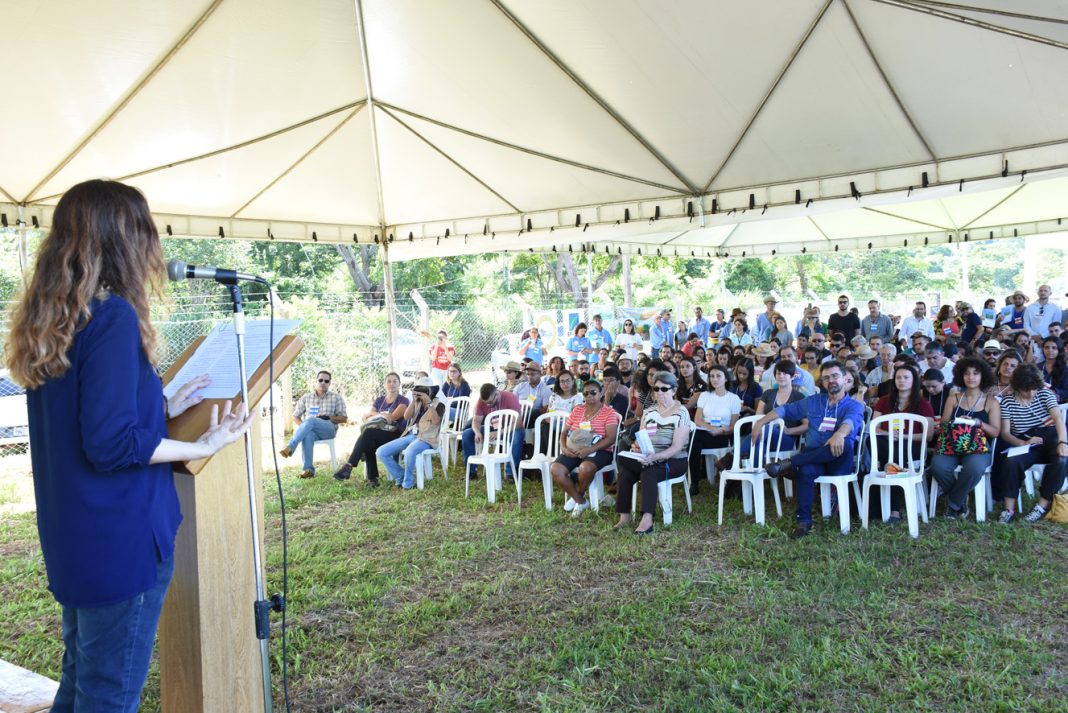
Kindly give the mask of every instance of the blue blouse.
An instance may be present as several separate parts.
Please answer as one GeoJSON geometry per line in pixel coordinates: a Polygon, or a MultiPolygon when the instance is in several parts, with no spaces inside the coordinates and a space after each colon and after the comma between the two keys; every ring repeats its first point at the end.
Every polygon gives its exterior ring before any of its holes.
{"type": "Polygon", "coordinates": [[[51,592],[62,606],[97,607],[125,601],[155,586],[157,563],[172,556],[181,514],[170,463],[149,465],[150,457],[167,434],[161,381],[142,349],[136,312],[128,302],[116,295],[91,303],[92,318],[75,337],[68,354],[71,365],[65,374],[26,392],[39,534],[51,592]]]}
{"type": "Polygon", "coordinates": [[[584,350],[588,350],[592,349],[591,343],[588,337],[584,336],[580,337],[576,336],[572,336],[566,344],[566,350],[569,352],[577,352],[580,356],[583,355],[584,350]]]}

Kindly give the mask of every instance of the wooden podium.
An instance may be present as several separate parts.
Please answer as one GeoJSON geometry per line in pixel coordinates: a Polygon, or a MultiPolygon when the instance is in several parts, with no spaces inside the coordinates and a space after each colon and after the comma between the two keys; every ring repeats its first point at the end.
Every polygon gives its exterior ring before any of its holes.
{"type": "MultiPolygon", "coordinates": [[[[254,604],[256,593],[244,442],[241,438],[209,459],[175,464],[175,481],[184,518],[176,540],[175,573],[164,604],[159,630],[162,711],[168,713],[254,712],[264,710],[262,671],[259,640],[255,636],[254,604]]],[[[225,399],[204,401],[168,423],[170,438],[193,441],[208,427],[212,405],[224,403],[225,399]]],[[[260,542],[263,543],[263,500],[261,482],[261,427],[257,418],[251,429],[260,542]]],[[[292,363],[304,346],[298,338],[287,334],[274,350],[276,380],[292,363]]],[[[253,409],[270,388],[267,360],[250,375],[247,392],[253,409]]],[[[202,342],[202,338],[193,343],[165,375],[164,382],[169,382],[202,342]]],[[[235,408],[240,402],[240,395],[232,399],[235,408]]]]}

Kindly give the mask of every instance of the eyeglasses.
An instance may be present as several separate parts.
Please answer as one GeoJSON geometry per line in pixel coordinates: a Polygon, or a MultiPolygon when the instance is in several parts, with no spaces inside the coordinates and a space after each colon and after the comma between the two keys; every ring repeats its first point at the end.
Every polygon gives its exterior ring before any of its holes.
{"type": "Polygon", "coordinates": [[[675,390],[669,386],[660,386],[658,387],[653,387],[653,391],[662,392],[669,392],[675,390]]]}
{"type": "Polygon", "coordinates": [[[596,390],[592,390],[590,391],[584,391],[583,394],[584,397],[599,396],[600,392],[596,390]]]}
{"type": "Polygon", "coordinates": [[[331,381],[330,379],[318,379],[318,383],[324,383],[328,384],[332,382],[331,381]]]}
{"type": "Polygon", "coordinates": [[[1039,316],[1044,315],[1044,305],[1040,305],[1040,307],[1039,316]]]}

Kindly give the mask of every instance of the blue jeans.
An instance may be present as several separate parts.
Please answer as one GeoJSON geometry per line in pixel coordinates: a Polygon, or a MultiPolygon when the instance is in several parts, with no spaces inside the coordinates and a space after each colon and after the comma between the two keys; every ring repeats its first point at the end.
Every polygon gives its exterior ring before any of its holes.
{"type": "Polygon", "coordinates": [[[845,440],[842,454],[836,457],[831,452],[829,447],[825,445],[817,448],[805,450],[789,459],[797,472],[795,479],[797,506],[797,523],[812,525],[812,510],[815,488],[815,479],[823,475],[845,475],[853,472],[853,441],[845,440]]]}
{"type": "Polygon", "coordinates": [[[51,710],[57,713],[136,713],[145,681],[163,602],[174,571],[174,556],[157,564],[157,581],[152,589],[123,602],[100,607],[62,607],[62,634],[65,646],[60,684],[51,710]]]}
{"type": "MultiPolygon", "coordinates": [[[[511,450],[511,462],[507,466],[507,472],[514,474],[517,467],[511,464],[519,464],[522,459],[525,436],[525,429],[521,428],[516,428],[513,438],[511,450]]],[[[462,444],[465,461],[477,453],[473,428],[468,427],[462,433],[462,444]]]]}
{"type": "Polygon", "coordinates": [[[419,454],[434,447],[424,441],[418,439],[416,433],[393,440],[381,446],[376,450],[376,455],[383,463],[391,478],[399,485],[406,489],[413,489],[415,482],[415,470],[416,460],[419,454]],[[399,463],[397,457],[400,453],[404,453],[405,463],[403,469],[399,463]]]}
{"type": "Polygon", "coordinates": [[[313,457],[314,443],[319,440],[328,440],[335,437],[337,430],[337,425],[329,421],[314,417],[309,417],[297,428],[288,444],[289,449],[294,451],[299,443],[302,449],[303,468],[314,472],[313,457]]]}

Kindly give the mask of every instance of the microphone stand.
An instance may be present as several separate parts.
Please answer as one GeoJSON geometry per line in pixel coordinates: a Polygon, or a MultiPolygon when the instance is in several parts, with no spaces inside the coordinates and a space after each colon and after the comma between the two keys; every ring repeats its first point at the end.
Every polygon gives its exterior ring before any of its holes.
{"type": "MultiPolygon", "coordinates": [[[[256,596],[254,606],[255,628],[257,639],[259,638],[265,713],[272,713],[273,708],[268,640],[270,629],[270,611],[282,607],[281,601],[266,600],[262,568],[261,544],[259,538],[256,487],[253,465],[253,453],[251,429],[245,432],[244,437],[249,503],[256,596]]],[[[237,345],[242,401],[251,412],[252,406],[249,402],[245,354],[245,318],[242,293],[238,284],[227,284],[233,303],[233,322],[237,345]]]]}

